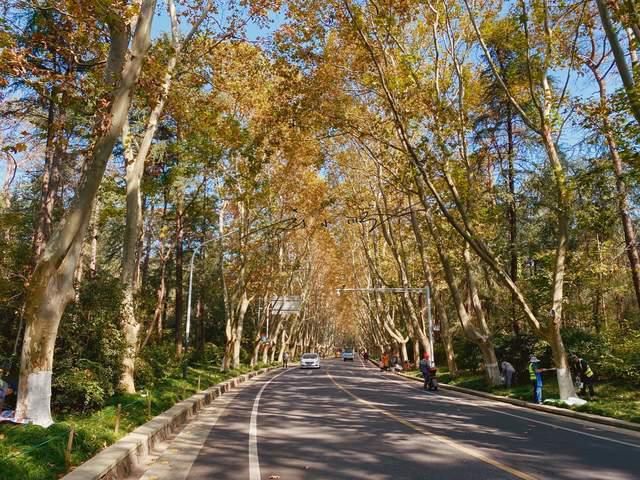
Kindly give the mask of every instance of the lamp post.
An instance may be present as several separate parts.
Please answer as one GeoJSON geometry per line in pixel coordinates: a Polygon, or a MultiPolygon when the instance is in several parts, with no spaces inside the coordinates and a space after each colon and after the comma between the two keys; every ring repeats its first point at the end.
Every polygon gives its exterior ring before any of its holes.
{"type": "Polygon", "coordinates": [[[429,339],[430,348],[432,357],[431,361],[433,366],[435,367],[435,359],[433,343],[433,324],[431,308],[431,294],[429,284],[423,288],[385,287],[361,288],[341,288],[335,289],[338,295],[343,292],[367,292],[390,293],[424,293],[426,299],[427,317],[428,321],[429,339]]]}

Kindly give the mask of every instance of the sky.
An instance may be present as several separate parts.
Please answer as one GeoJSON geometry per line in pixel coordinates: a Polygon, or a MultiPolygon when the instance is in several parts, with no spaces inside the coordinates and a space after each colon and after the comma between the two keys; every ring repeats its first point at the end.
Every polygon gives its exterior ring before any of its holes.
{"type": "MultiPolygon", "coordinates": [[[[265,26],[258,25],[254,22],[249,24],[247,28],[247,36],[248,40],[253,41],[266,37],[273,33],[284,21],[285,17],[285,11],[283,7],[280,11],[271,13],[269,16],[270,21],[269,25],[265,26]]],[[[165,34],[170,32],[170,22],[164,1],[158,4],[158,13],[152,25],[152,37],[157,38],[165,34]]],[[[182,21],[182,32],[188,30],[191,26],[182,21]]]]}

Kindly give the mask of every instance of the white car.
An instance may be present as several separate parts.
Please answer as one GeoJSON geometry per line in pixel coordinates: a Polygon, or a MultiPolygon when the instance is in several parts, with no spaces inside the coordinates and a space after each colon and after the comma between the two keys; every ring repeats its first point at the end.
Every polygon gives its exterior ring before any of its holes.
{"type": "Polygon", "coordinates": [[[354,361],[355,355],[354,350],[351,348],[345,348],[342,353],[342,357],[343,361],[348,361],[346,360],[354,361]]]}
{"type": "Polygon", "coordinates": [[[313,368],[320,369],[320,356],[316,353],[306,353],[301,356],[300,364],[300,368],[313,368]]]}

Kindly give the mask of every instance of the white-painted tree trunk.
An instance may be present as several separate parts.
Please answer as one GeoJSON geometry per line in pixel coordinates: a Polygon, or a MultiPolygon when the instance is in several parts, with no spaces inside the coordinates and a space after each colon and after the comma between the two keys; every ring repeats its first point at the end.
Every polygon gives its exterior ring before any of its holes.
{"type": "Polygon", "coordinates": [[[27,420],[45,427],[52,423],[50,409],[51,381],[54,346],[61,317],[67,305],[74,297],[73,278],[91,215],[91,208],[95,199],[109,158],[116,142],[121,133],[129,109],[131,95],[139,76],[150,42],[151,25],[156,4],[156,0],[143,0],[132,43],[131,54],[127,59],[129,32],[125,19],[113,15],[109,18],[110,46],[104,81],[111,94],[105,99],[109,109],[100,113],[95,125],[93,148],[87,155],[84,171],[75,198],[61,221],[55,228],[35,268],[27,293],[25,312],[26,325],[22,352],[16,418],[23,421],[27,420]]]}

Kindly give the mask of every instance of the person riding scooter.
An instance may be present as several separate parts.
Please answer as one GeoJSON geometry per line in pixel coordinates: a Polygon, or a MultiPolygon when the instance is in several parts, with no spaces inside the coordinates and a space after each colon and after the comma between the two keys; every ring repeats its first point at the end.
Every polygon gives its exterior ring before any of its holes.
{"type": "Polygon", "coordinates": [[[425,352],[422,359],[420,360],[419,365],[420,370],[423,375],[424,379],[424,389],[433,391],[438,389],[438,383],[436,377],[437,368],[432,367],[429,356],[428,352],[425,352]]]}

